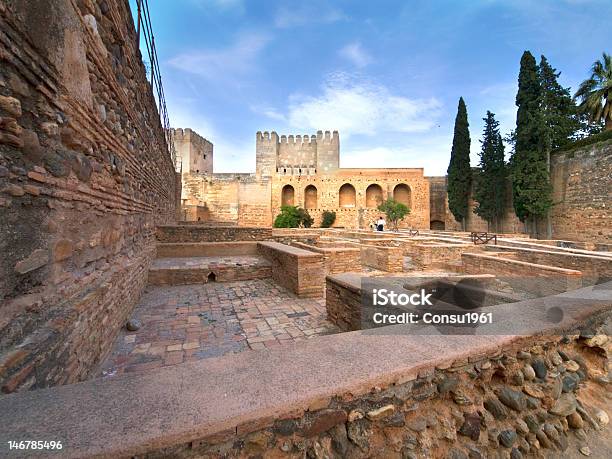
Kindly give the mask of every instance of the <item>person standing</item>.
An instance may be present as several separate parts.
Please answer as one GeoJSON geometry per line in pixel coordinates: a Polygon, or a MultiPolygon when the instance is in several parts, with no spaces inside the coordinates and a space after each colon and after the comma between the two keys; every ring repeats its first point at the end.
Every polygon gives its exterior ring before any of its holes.
{"type": "Polygon", "coordinates": [[[386,223],[382,216],[380,216],[376,223],[377,229],[377,231],[383,231],[386,223]]]}

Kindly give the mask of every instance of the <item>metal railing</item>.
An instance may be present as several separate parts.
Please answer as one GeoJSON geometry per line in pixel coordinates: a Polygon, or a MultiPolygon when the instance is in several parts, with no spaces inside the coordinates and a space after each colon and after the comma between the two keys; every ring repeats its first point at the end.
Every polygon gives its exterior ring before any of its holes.
{"type": "Polygon", "coordinates": [[[150,81],[154,96],[156,101],[162,127],[164,131],[167,147],[176,171],[178,168],[177,157],[172,135],[170,121],[166,105],[164,91],[155,44],[155,38],[153,32],[148,4],[148,0],[136,0],[137,17],[136,22],[137,46],[139,50],[141,35],[143,36],[150,67],[150,81]]]}

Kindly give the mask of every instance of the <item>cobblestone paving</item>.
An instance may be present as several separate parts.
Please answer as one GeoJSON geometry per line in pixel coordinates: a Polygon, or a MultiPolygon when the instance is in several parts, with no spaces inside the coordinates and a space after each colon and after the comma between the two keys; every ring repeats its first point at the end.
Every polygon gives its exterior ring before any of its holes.
{"type": "Polygon", "coordinates": [[[141,321],[142,326],[137,332],[122,331],[116,341],[110,354],[101,367],[100,376],[111,376],[125,372],[140,371],[253,349],[263,349],[311,338],[319,335],[337,333],[339,329],[326,320],[325,299],[300,299],[269,279],[245,281],[162,287],[149,286],[131,317],[141,321]]]}

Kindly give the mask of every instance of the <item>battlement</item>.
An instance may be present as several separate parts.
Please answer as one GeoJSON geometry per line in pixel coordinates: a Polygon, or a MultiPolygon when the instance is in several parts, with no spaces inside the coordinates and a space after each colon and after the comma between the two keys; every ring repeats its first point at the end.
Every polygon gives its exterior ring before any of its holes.
{"type": "Polygon", "coordinates": [[[278,134],[274,131],[269,132],[267,131],[261,132],[263,131],[258,131],[256,134],[256,139],[257,143],[278,143],[278,134]]]}
{"type": "Polygon", "coordinates": [[[320,143],[339,143],[339,134],[337,130],[331,131],[333,132],[328,131],[324,131],[324,132],[320,130],[317,133],[317,142],[320,143]]]}
{"type": "Polygon", "coordinates": [[[279,135],[274,131],[258,131],[256,135],[256,160],[258,173],[262,176],[268,176],[276,173],[293,175],[314,174],[319,170],[327,172],[337,169],[339,165],[339,131],[318,131],[316,135],[300,134],[279,135]]]}

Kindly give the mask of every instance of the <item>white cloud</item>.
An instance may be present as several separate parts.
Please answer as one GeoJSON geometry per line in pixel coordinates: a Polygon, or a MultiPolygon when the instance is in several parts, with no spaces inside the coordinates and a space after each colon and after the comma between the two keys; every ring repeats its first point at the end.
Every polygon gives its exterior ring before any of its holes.
{"type": "Polygon", "coordinates": [[[357,67],[361,68],[366,66],[372,62],[372,57],[363,49],[362,45],[358,42],[354,42],[349,44],[348,44],[339,50],[339,55],[352,63],[357,67]]]}
{"type": "Polygon", "coordinates": [[[344,74],[337,74],[329,79],[323,86],[321,95],[315,96],[294,95],[290,97],[288,120],[291,126],[300,129],[338,129],[345,138],[357,134],[374,135],[385,132],[418,132],[425,131],[433,127],[439,114],[441,103],[434,98],[424,99],[411,99],[391,93],[385,86],[356,80],[344,74]]]}
{"type": "Polygon", "coordinates": [[[424,174],[427,176],[446,175],[450,154],[452,135],[428,135],[411,136],[403,141],[399,141],[392,144],[378,145],[374,142],[353,149],[350,143],[341,149],[340,164],[342,168],[370,168],[374,167],[395,168],[399,167],[406,168],[424,168],[424,174]]]}
{"type": "Polygon", "coordinates": [[[317,2],[312,2],[302,5],[296,8],[294,4],[290,7],[283,6],[278,9],[274,19],[276,28],[289,28],[313,24],[329,24],[348,19],[346,15],[340,10],[317,2]]]}
{"type": "Polygon", "coordinates": [[[232,45],[222,49],[204,49],[183,53],[173,58],[168,62],[172,66],[186,72],[192,73],[212,81],[231,83],[238,83],[240,79],[248,75],[256,69],[258,57],[270,40],[270,36],[260,33],[251,33],[240,36],[232,45]]]}

